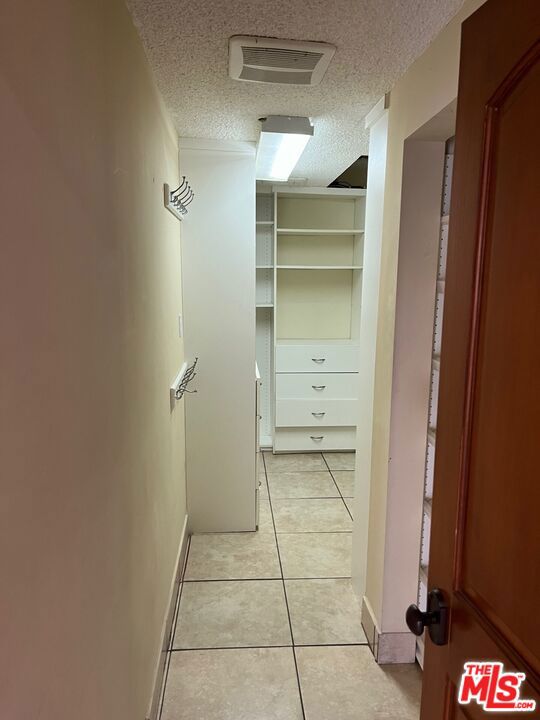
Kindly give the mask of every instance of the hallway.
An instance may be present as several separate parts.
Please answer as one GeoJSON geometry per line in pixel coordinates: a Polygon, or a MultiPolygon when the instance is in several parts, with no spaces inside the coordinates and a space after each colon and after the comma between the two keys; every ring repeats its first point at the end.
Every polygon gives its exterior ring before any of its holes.
{"type": "Polygon", "coordinates": [[[380,720],[417,720],[419,709],[421,675],[417,665],[380,666],[375,663],[360,623],[360,604],[353,593],[350,578],[354,453],[276,455],[264,452],[261,467],[261,503],[259,533],[200,534],[191,537],[170,649],[161,720],[303,720],[380,720]]]}

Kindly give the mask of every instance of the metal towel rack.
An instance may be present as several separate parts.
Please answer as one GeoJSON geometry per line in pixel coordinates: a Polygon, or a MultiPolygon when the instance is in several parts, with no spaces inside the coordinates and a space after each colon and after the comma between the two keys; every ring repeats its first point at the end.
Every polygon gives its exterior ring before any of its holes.
{"type": "Polygon", "coordinates": [[[182,176],[182,180],[179,186],[176,190],[171,190],[169,185],[165,182],[164,187],[164,202],[165,206],[177,219],[182,220],[188,211],[187,209],[188,205],[192,202],[195,195],[185,176],[182,176]]]}
{"type": "Polygon", "coordinates": [[[170,388],[170,393],[171,409],[181,399],[185,393],[196,393],[197,389],[191,390],[186,389],[188,385],[197,375],[196,369],[198,358],[196,358],[190,365],[186,361],[183,365],[179,373],[170,388]]]}

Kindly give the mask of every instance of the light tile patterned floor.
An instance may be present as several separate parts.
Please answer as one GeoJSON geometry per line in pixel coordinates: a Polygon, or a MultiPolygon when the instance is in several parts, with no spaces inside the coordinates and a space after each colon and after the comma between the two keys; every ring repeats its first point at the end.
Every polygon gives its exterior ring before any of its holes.
{"type": "Polygon", "coordinates": [[[272,500],[296,498],[304,499],[309,498],[332,498],[339,497],[339,491],[329,471],[305,471],[301,472],[268,472],[268,483],[272,496],[272,500]]]}
{"type": "Polygon", "coordinates": [[[351,533],[309,533],[279,534],[278,543],[283,574],[284,578],[331,578],[350,577],[351,571],[351,559],[352,537],[351,533]]]}
{"type": "Polygon", "coordinates": [[[354,478],[355,474],[354,471],[343,471],[333,470],[332,474],[336,484],[341,494],[345,498],[354,498],[354,478]]]}
{"type": "Polygon", "coordinates": [[[345,504],[341,498],[310,498],[308,499],[280,499],[272,500],[272,506],[276,533],[339,532],[352,532],[352,521],[345,504]]]}
{"type": "Polygon", "coordinates": [[[292,644],[283,584],[281,580],[248,580],[244,581],[187,582],[183,586],[173,649],[286,646],[292,644]]]}
{"type": "Polygon", "coordinates": [[[352,498],[354,494],[354,453],[275,455],[264,453],[259,526],[259,532],[197,535],[191,538],[168,661],[161,720],[360,720],[418,720],[421,677],[416,666],[377,666],[369,649],[360,622],[360,605],[351,587],[352,498]]]}

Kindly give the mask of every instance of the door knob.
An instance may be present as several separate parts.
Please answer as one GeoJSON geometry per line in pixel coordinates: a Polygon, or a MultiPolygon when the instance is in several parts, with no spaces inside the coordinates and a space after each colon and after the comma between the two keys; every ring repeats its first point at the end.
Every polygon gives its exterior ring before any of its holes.
{"type": "Polygon", "coordinates": [[[410,605],[406,612],[406,622],[409,629],[412,633],[418,636],[422,635],[423,631],[427,627],[432,642],[437,645],[445,645],[447,642],[448,618],[448,607],[443,594],[439,589],[433,589],[428,593],[427,611],[423,612],[414,604],[410,605]]]}

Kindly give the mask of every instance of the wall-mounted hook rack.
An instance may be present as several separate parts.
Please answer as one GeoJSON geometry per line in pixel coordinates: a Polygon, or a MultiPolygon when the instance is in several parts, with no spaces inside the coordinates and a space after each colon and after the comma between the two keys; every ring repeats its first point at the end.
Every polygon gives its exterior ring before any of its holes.
{"type": "Polygon", "coordinates": [[[187,387],[190,382],[197,376],[196,369],[198,358],[197,358],[190,364],[184,362],[180,371],[170,388],[170,395],[171,409],[174,408],[177,401],[181,400],[185,393],[196,393],[198,390],[188,390],[187,387]]]}
{"type": "Polygon", "coordinates": [[[182,176],[182,180],[178,188],[172,191],[167,183],[164,184],[164,202],[165,206],[177,219],[182,220],[188,211],[187,209],[188,205],[192,202],[195,194],[184,176],[182,176]]]}

